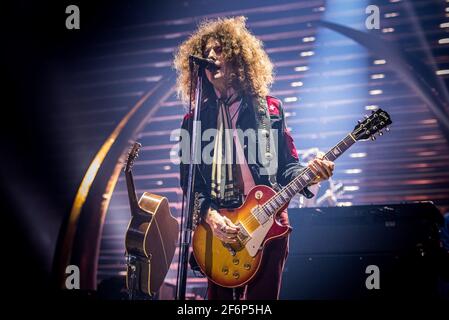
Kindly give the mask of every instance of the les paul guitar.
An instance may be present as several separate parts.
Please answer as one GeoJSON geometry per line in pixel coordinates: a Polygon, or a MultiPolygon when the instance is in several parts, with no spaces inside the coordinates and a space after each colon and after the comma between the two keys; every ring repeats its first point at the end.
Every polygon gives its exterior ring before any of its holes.
{"type": "Polygon", "coordinates": [[[151,296],[158,291],[164,280],[170,267],[175,251],[178,238],[178,232],[179,226],[177,220],[171,215],[167,198],[146,192],[144,192],[139,201],[137,200],[132,173],[132,167],[141,145],[136,142],[133,146],[129,153],[125,169],[125,174],[131,211],[131,219],[128,226],[125,239],[126,252],[128,259],[128,263],[126,283],[130,292],[140,292],[151,296]]]}
{"type": "MultiPolygon", "coordinates": [[[[204,222],[196,228],[193,238],[193,253],[203,273],[212,281],[221,286],[233,288],[241,286],[249,282],[257,274],[263,254],[264,247],[268,241],[284,236],[291,231],[290,227],[280,225],[275,219],[276,214],[286,208],[291,198],[312,182],[316,177],[310,169],[307,168],[286,186],[278,192],[267,186],[261,185],[254,187],[249,193],[244,203],[238,208],[230,210],[228,209],[220,210],[220,214],[224,215],[240,228],[238,235],[238,242],[234,244],[226,244],[214,236],[208,224],[204,222]]],[[[357,124],[353,131],[326,153],[325,159],[334,161],[353,145],[357,141],[370,138],[375,139],[375,134],[383,135],[381,130],[392,123],[388,113],[379,109],[357,124]]]]}

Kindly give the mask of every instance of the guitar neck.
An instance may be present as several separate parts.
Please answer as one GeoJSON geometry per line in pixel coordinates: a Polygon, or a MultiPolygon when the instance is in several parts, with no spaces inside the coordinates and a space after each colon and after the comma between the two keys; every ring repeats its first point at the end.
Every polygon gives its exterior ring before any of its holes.
{"type": "Polygon", "coordinates": [[[130,206],[132,216],[136,216],[139,213],[140,209],[138,202],[134,184],[132,172],[130,171],[126,171],[125,173],[128,195],[130,206]]]}
{"type": "MultiPolygon", "coordinates": [[[[316,176],[309,168],[306,168],[295,178],[286,186],[277,193],[262,206],[263,210],[267,215],[271,216],[277,212],[286,204],[298,193],[306,187],[313,181],[315,180],[316,176]]],[[[325,154],[324,159],[331,161],[335,160],[339,157],[355,143],[356,139],[351,135],[353,134],[348,134],[345,138],[338,143],[325,154]]]]}

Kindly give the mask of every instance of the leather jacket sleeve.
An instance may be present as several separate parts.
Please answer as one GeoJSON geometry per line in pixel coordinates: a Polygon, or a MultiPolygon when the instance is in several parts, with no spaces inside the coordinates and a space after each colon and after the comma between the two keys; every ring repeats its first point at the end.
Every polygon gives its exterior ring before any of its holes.
{"type": "MultiPolygon", "coordinates": [[[[273,129],[278,129],[278,166],[277,180],[280,185],[285,186],[302,172],[306,167],[300,164],[296,148],[294,143],[293,138],[287,128],[284,111],[280,100],[276,99],[276,103],[278,103],[279,116],[280,120],[273,124],[273,129]]],[[[307,198],[312,198],[314,195],[307,187],[300,192],[307,198]]]]}

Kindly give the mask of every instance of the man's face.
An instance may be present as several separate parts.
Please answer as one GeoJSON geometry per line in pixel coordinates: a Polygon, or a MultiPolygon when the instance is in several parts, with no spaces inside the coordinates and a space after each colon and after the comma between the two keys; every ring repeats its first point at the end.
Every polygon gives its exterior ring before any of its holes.
{"type": "Polygon", "coordinates": [[[204,57],[210,59],[214,61],[217,69],[212,71],[206,69],[206,75],[208,79],[216,89],[221,89],[226,87],[229,81],[230,74],[232,70],[231,63],[227,61],[225,61],[222,52],[222,45],[216,40],[211,38],[207,41],[204,53],[204,57]]]}

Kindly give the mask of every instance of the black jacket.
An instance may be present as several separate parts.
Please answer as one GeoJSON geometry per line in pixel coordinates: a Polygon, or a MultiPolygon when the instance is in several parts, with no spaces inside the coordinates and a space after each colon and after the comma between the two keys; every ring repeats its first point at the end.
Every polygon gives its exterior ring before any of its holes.
{"type": "MultiPolygon", "coordinates": [[[[236,124],[237,129],[246,130],[250,128],[257,130],[264,128],[264,122],[270,124],[272,129],[277,130],[278,134],[278,145],[276,152],[278,163],[278,168],[276,176],[277,183],[281,186],[285,186],[305,168],[299,162],[298,155],[291,136],[287,129],[281,100],[267,95],[266,99],[260,99],[248,97],[243,98],[236,124]]],[[[211,175],[212,165],[206,164],[202,162],[197,165],[194,191],[196,195],[194,213],[199,214],[200,218],[204,217],[210,207],[219,210],[218,204],[213,201],[210,196],[211,175]]],[[[217,115],[218,109],[216,100],[209,100],[204,102],[201,111],[201,134],[208,129],[216,129],[217,125],[217,115]]],[[[245,151],[245,157],[256,185],[265,185],[273,187],[269,180],[268,175],[261,175],[259,170],[262,166],[258,159],[252,159],[252,161],[248,161],[249,152],[246,152],[249,141],[245,139],[243,147],[245,151]]],[[[186,193],[189,165],[181,161],[180,168],[181,186],[186,193]]],[[[192,114],[188,114],[183,118],[182,128],[191,132],[192,114]]],[[[307,188],[301,192],[307,197],[312,197],[313,195],[307,188]]],[[[210,141],[201,141],[201,150],[210,143],[210,141]]],[[[259,148],[258,136],[256,134],[256,146],[259,148]]],[[[259,149],[255,154],[259,154],[259,149]]]]}

